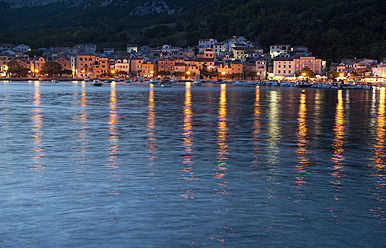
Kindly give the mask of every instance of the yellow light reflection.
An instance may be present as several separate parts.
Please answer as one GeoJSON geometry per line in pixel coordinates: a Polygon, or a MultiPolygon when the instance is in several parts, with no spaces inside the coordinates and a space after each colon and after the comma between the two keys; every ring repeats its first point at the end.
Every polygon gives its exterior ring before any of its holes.
{"type": "Polygon", "coordinates": [[[296,182],[300,185],[299,186],[305,183],[303,174],[307,172],[306,171],[304,167],[309,163],[309,159],[306,157],[307,151],[307,141],[306,137],[307,137],[306,108],[306,94],[301,94],[300,98],[300,102],[298,116],[298,131],[297,136],[298,144],[297,142],[298,147],[296,152],[297,154],[298,159],[298,163],[296,164],[296,168],[298,173],[296,178],[296,182]]]}
{"type": "Polygon", "coordinates": [[[40,104],[41,104],[40,86],[40,82],[35,80],[34,85],[34,96],[33,107],[34,105],[32,117],[33,127],[32,129],[33,133],[32,140],[33,138],[33,148],[32,148],[35,153],[35,155],[33,158],[33,167],[39,170],[41,170],[45,169],[41,162],[41,158],[45,156],[44,151],[42,147],[42,131],[41,131],[43,123],[40,104]]]}
{"type": "Polygon", "coordinates": [[[375,165],[376,169],[380,172],[380,171],[385,169],[386,168],[384,159],[385,153],[384,154],[385,142],[385,128],[384,128],[386,124],[385,119],[385,88],[382,87],[380,90],[379,103],[377,118],[376,138],[376,142],[374,146],[375,148],[375,155],[374,160],[376,164],[375,165]]]}
{"type": "MultiPolygon", "coordinates": [[[[343,170],[343,166],[342,164],[345,159],[343,155],[344,150],[343,146],[344,142],[345,125],[344,114],[344,107],[343,103],[342,90],[338,90],[337,95],[337,99],[338,101],[336,107],[335,120],[334,135],[335,137],[333,143],[333,154],[332,158],[333,164],[333,171],[331,174],[334,178],[334,180],[330,182],[339,190],[341,187],[342,180],[340,175],[343,170]]],[[[339,200],[339,196],[335,196],[335,200],[339,200]]]]}
{"type": "MultiPolygon", "coordinates": [[[[109,138],[108,157],[109,155],[108,164],[105,166],[110,168],[115,169],[119,168],[118,163],[119,141],[117,126],[119,118],[117,111],[117,105],[116,90],[115,85],[111,85],[110,93],[109,112],[108,125],[109,123],[109,138]]],[[[114,185],[113,189],[107,193],[114,195],[119,195],[119,190],[118,192],[119,185],[116,184],[122,179],[118,176],[119,172],[114,171],[110,172],[111,180],[114,185]]]]}
{"type": "MultiPolygon", "coordinates": [[[[223,179],[226,175],[225,171],[226,171],[228,166],[226,162],[227,162],[228,146],[226,141],[227,131],[227,122],[226,124],[227,116],[227,111],[226,88],[226,84],[221,84],[221,87],[219,103],[218,118],[217,141],[218,149],[217,160],[217,164],[215,179],[223,179]]],[[[225,194],[229,193],[225,189],[227,182],[224,181],[219,183],[220,187],[217,191],[221,194],[225,194]]]]}
{"type": "MultiPolygon", "coordinates": [[[[192,117],[193,113],[191,107],[192,106],[191,99],[191,86],[190,82],[187,82],[186,85],[184,109],[184,115],[183,136],[184,136],[183,140],[183,144],[185,155],[183,161],[183,166],[181,170],[182,175],[186,183],[191,180],[195,180],[192,170],[192,164],[191,157],[193,144],[191,134],[192,136],[192,117]]],[[[194,196],[192,195],[193,189],[190,189],[185,191],[187,192],[181,196],[184,198],[187,199],[194,199],[194,196]]]]}
{"type": "MultiPolygon", "coordinates": [[[[261,127],[260,126],[260,120],[259,122],[260,116],[260,87],[256,85],[255,95],[254,114],[254,118],[252,134],[253,143],[254,159],[252,167],[256,167],[258,163],[259,153],[260,155],[259,144],[259,136],[261,127]]],[[[252,172],[255,173],[257,172],[252,172]]]]}
{"type": "Polygon", "coordinates": [[[157,158],[157,147],[155,135],[155,126],[156,122],[155,117],[155,107],[154,90],[154,86],[153,84],[149,84],[150,89],[149,90],[148,107],[147,128],[147,148],[149,155],[148,159],[149,161],[149,175],[155,175],[156,170],[155,167],[155,162],[157,158]]]}
{"type": "Polygon", "coordinates": [[[109,109],[109,116],[108,120],[109,128],[109,147],[108,151],[109,157],[109,162],[108,167],[118,168],[117,163],[117,157],[119,146],[119,141],[117,129],[118,118],[117,109],[117,105],[116,90],[115,85],[111,84],[110,96],[109,109]]]}
{"type": "Polygon", "coordinates": [[[385,160],[385,127],[386,123],[385,118],[385,107],[386,89],[382,87],[379,93],[379,102],[377,118],[376,137],[376,141],[374,145],[374,155],[373,160],[375,163],[375,171],[374,176],[377,177],[377,185],[374,190],[373,198],[377,200],[378,205],[369,210],[374,216],[379,217],[383,220],[386,220],[382,206],[382,202],[385,200],[382,197],[382,189],[385,185],[385,167],[386,169],[385,160]]]}

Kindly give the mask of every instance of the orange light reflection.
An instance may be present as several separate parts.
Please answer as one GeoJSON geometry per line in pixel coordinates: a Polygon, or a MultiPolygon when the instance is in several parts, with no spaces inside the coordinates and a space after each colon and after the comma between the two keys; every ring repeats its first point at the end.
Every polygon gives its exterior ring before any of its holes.
{"type": "MultiPolygon", "coordinates": [[[[228,150],[228,146],[226,142],[227,130],[227,122],[226,124],[227,116],[227,111],[226,88],[226,84],[221,84],[221,89],[219,102],[218,119],[217,141],[218,149],[218,153],[217,157],[218,165],[217,164],[215,179],[223,179],[226,175],[225,171],[226,171],[228,166],[226,162],[228,158],[227,159],[228,150]]],[[[220,187],[217,191],[221,194],[226,194],[228,193],[225,188],[227,186],[227,182],[226,181],[219,183],[220,187]]]]}
{"type": "Polygon", "coordinates": [[[298,173],[296,179],[297,184],[300,186],[305,183],[303,175],[307,172],[306,171],[304,167],[309,163],[309,159],[306,157],[307,151],[307,138],[306,140],[307,134],[306,111],[307,111],[306,106],[306,94],[301,94],[300,98],[300,102],[298,116],[298,131],[297,136],[298,144],[297,142],[298,147],[296,152],[297,154],[298,159],[298,163],[296,164],[296,168],[298,173]]]}
{"type": "Polygon", "coordinates": [[[191,157],[193,144],[191,134],[192,136],[192,117],[193,113],[191,107],[192,106],[191,99],[191,86],[190,82],[187,82],[186,85],[185,98],[184,115],[183,136],[184,136],[183,141],[183,145],[185,153],[183,164],[184,165],[182,171],[184,179],[184,180],[188,181],[192,180],[196,180],[193,175],[192,168],[192,164],[191,157]]]}
{"type": "MultiPolygon", "coordinates": [[[[342,90],[338,90],[337,95],[337,99],[338,101],[336,106],[335,123],[334,132],[335,138],[333,142],[333,154],[332,158],[333,164],[333,170],[330,175],[334,177],[334,180],[330,182],[339,190],[341,187],[342,180],[341,179],[341,174],[343,170],[343,166],[342,163],[345,159],[343,155],[344,149],[343,147],[344,143],[345,126],[344,113],[343,99],[342,94],[342,90]]],[[[339,196],[335,196],[335,200],[339,200],[339,196]]]]}
{"type": "Polygon", "coordinates": [[[40,86],[40,82],[35,80],[34,85],[34,96],[33,107],[34,105],[32,117],[33,127],[32,129],[33,133],[32,137],[34,146],[32,148],[35,153],[35,155],[33,158],[33,167],[41,171],[45,169],[41,162],[41,158],[45,156],[44,151],[45,150],[41,147],[42,145],[42,135],[41,128],[42,130],[43,121],[41,113],[41,109],[40,105],[41,103],[40,86]]]}
{"type": "MultiPolygon", "coordinates": [[[[254,113],[254,118],[252,134],[253,143],[253,147],[254,159],[252,165],[252,167],[257,167],[259,160],[258,162],[260,152],[259,148],[259,144],[260,124],[260,120],[259,122],[260,116],[260,87],[256,85],[255,94],[254,113]]],[[[258,172],[256,171],[252,171],[251,174],[255,174],[258,172]]]]}
{"type": "Polygon", "coordinates": [[[154,86],[153,84],[149,84],[150,90],[149,88],[148,107],[147,128],[147,148],[149,155],[148,159],[149,161],[149,175],[155,175],[156,170],[155,166],[155,162],[157,158],[157,147],[155,135],[155,126],[156,122],[155,117],[155,107],[154,90],[154,86]]]}
{"type": "MultiPolygon", "coordinates": [[[[116,90],[115,85],[111,84],[110,95],[108,125],[109,123],[109,148],[108,146],[109,163],[105,166],[115,169],[119,168],[118,163],[119,141],[118,133],[117,128],[119,117],[117,113],[117,103],[116,90]]],[[[122,179],[115,177],[120,173],[116,172],[110,172],[112,177],[111,181],[115,184],[113,190],[109,191],[109,194],[119,195],[118,188],[120,187],[116,184],[122,179]]]]}
{"type": "Polygon", "coordinates": [[[379,94],[379,102],[377,118],[376,137],[376,141],[374,145],[374,155],[373,160],[375,163],[375,171],[374,175],[377,179],[377,185],[374,190],[373,197],[378,202],[378,206],[376,206],[369,211],[375,216],[379,217],[383,220],[386,220],[382,206],[383,199],[382,196],[382,189],[385,185],[385,167],[386,169],[385,162],[385,127],[386,123],[385,118],[385,107],[386,89],[382,87],[379,94]]]}

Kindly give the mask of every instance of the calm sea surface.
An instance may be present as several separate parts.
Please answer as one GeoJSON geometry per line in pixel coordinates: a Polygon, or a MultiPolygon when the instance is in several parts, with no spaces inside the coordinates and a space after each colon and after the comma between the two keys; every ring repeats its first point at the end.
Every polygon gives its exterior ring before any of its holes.
{"type": "Polygon", "coordinates": [[[307,247],[386,247],[386,203],[385,199],[386,163],[386,90],[329,90],[286,88],[245,87],[211,84],[199,87],[181,84],[170,88],[153,87],[147,84],[119,84],[94,87],[89,84],[70,82],[0,82],[0,247],[307,247]]]}

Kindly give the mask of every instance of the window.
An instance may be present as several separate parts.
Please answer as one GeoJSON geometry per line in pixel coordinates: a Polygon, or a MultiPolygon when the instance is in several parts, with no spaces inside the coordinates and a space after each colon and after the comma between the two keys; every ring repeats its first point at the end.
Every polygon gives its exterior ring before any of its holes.
{"type": "Polygon", "coordinates": [[[284,65],[283,68],[286,68],[286,65],[284,65]]]}
{"type": "Polygon", "coordinates": [[[286,70],[284,70],[283,73],[284,75],[286,72],[286,70]]]}
{"type": "Polygon", "coordinates": [[[291,68],[291,65],[289,65],[288,68],[291,68]]]}
{"type": "Polygon", "coordinates": [[[280,70],[278,70],[279,75],[280,74],[280,70]]]}

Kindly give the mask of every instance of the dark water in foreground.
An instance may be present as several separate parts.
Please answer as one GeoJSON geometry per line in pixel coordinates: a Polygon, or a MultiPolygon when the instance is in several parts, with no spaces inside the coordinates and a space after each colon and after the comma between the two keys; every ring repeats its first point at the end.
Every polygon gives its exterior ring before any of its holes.
{"type": "Polygon", "coordinates": [[[148,85],[106,85],[100,88],[73,82],[55,84],[10,82],[0,84],[0,247],[263,247],[385,247],[386,235],[385,216],[386,142],[385,89],[344,91],[308,89],[305,93],[295,88],[249,88],[213,85],[198,87],[181,85],[170,88],[153,88],[148,85]]]}

